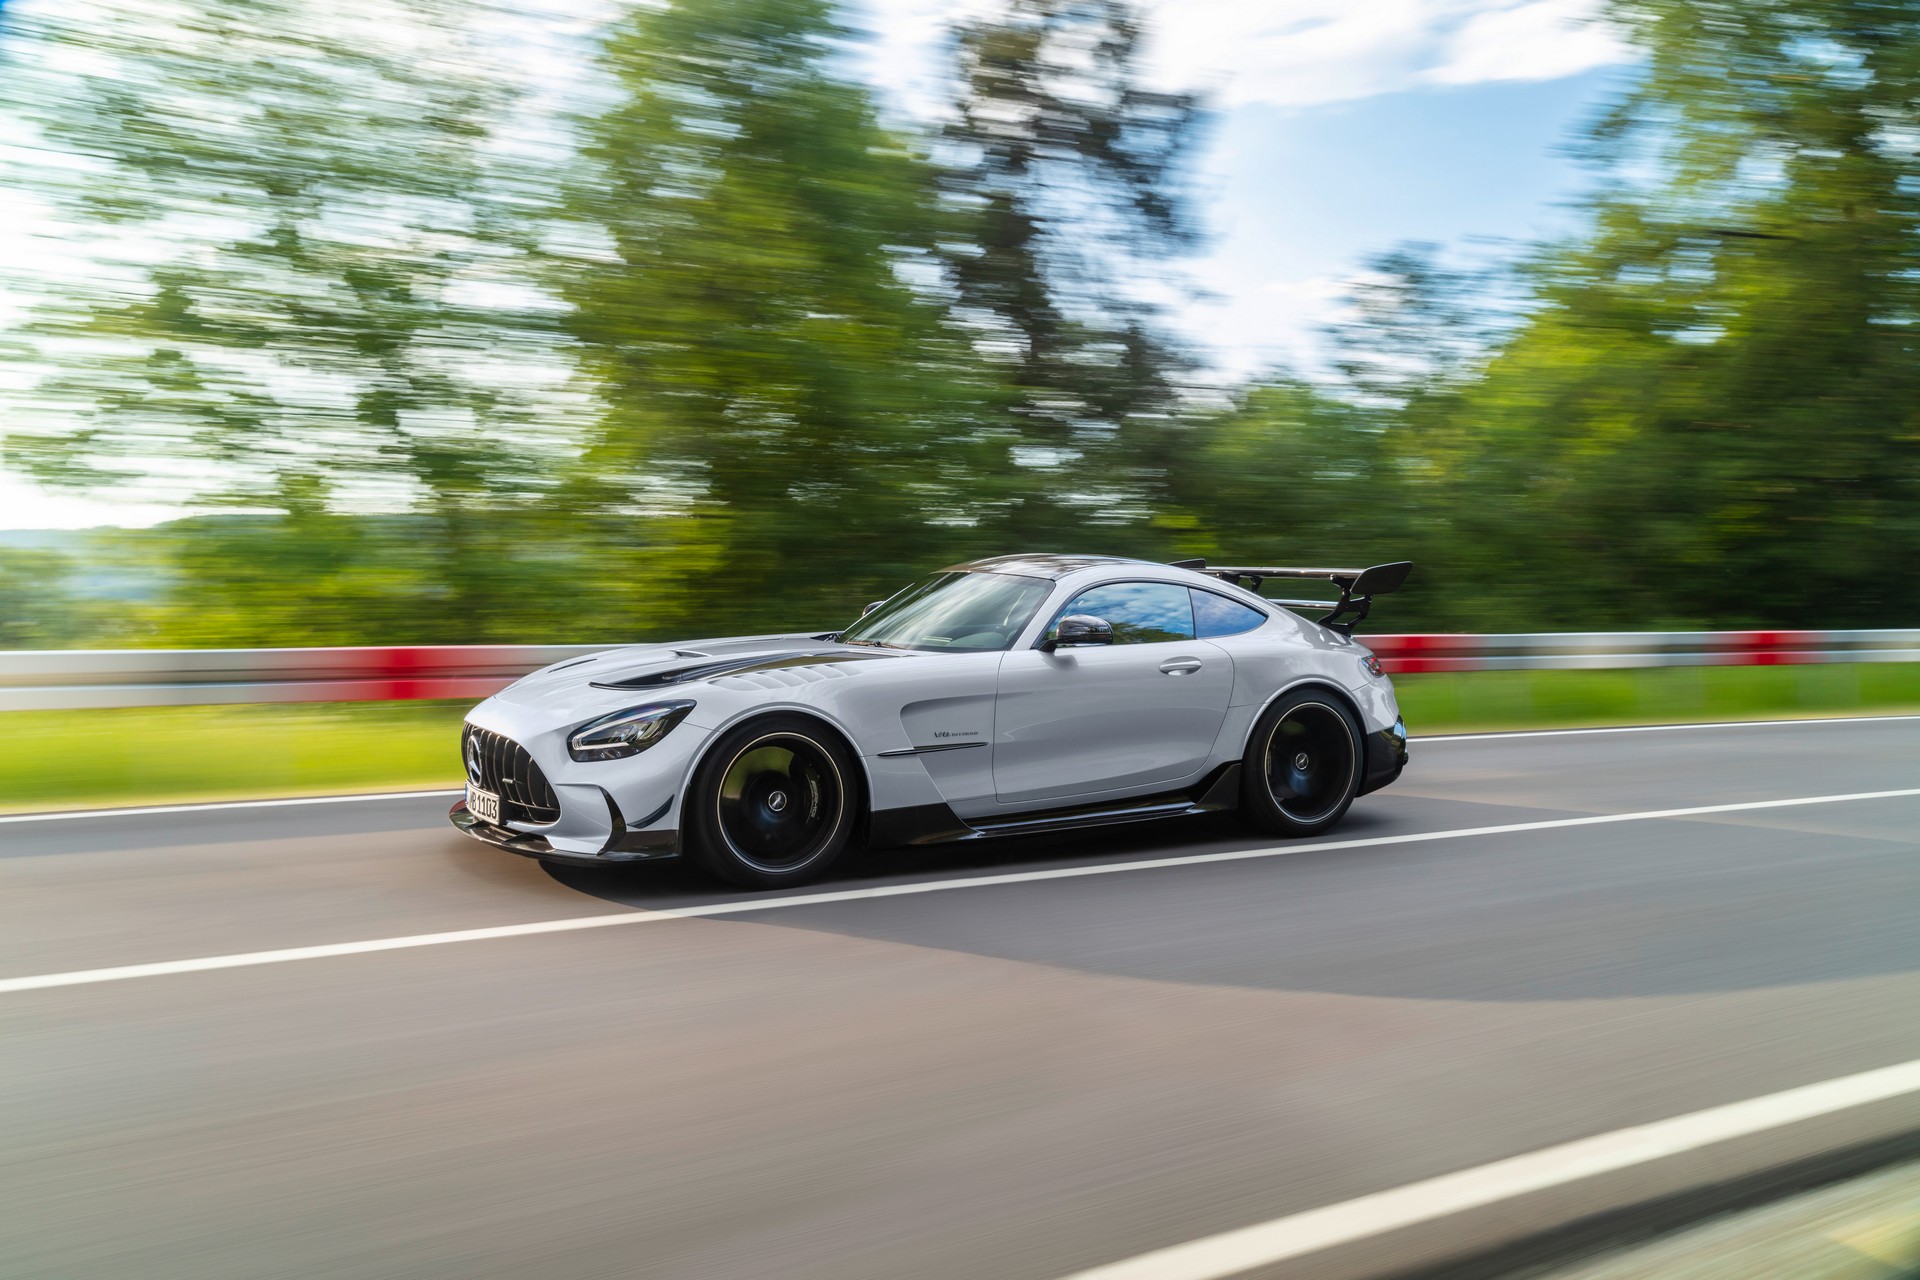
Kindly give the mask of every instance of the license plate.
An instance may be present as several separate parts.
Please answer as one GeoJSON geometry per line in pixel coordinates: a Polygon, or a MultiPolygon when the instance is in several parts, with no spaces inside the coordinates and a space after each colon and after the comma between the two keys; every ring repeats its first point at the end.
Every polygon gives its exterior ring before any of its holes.
{"type": "Polygon", "coordinates": [[[468,784],[466,788],[466,804],[469,811],[481,821],[496,824],[500,823],[500,799],[499,795],[468,784]]]}

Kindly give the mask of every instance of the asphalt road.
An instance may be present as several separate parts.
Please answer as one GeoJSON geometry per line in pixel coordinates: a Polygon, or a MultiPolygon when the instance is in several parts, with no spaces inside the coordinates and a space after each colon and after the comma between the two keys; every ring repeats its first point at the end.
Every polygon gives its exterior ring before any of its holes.
{"type": "MultiPolygon", "coordinates": [[[[1419,741],[1401,783],[1357,804],[1337,838],[1444,837],[1041,880],[1032,872],[1272,846],[1228,821],[1173,822],[1075,838],[866,856],[828,885],[837,902],[0,993],[0,1277],[775,1277],[1047,1280],[1142,1252],[1606,1131],[1920,1057],[1920,795],[1448,837],[1461,829],[1920,787],[1920,720],[1419,741]],[[868,887],[993,875],[1015,880],[921,895],[858,896],[868,887]]],[[[668,866],[619,874],[552,870],[462,839],[444,825],[445,798],[0,824],[0,979],[746,899],[720,892],[668,866]]],[[[1620,1203],[1919,1124],[1920,1108],[1882,1106],[1290,1265],[1276,1275],[1369,1275],[1620,1203]]]]}

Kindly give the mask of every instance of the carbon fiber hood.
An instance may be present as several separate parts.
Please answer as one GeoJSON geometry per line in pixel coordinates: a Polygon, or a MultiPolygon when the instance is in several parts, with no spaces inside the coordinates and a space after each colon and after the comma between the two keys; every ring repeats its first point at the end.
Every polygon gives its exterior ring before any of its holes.
{"type": "Polygon", "coordinates": [[[549,708],[596,706],[609,702],[633,702],[634,696],[699,682],[710,678],[786,666],[911,657],[909,653],[845,645],[805,633],[797,634],[697,640],[667,645],[635,646],[560,662],[524,677],[496,696],[498,701],[514,705],[549,708]]]}

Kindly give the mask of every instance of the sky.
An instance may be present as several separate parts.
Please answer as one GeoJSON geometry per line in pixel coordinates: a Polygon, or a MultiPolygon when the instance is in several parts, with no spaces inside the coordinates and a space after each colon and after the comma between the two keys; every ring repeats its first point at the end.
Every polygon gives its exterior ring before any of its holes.
{"type": "MultiPolygon", "coordinates": [[[[1274,366],[1312,366],[1319,328],[1338,317],[1342,290],[1371,256],[1406,241],[1433,242],[1456,254],[1483,256],[1568,230],[1587,175],[1567,156],[1567,143],[1631,70],[1631,51],[1592,17],[1598,0],[1144,0],[1150,26],[1149,73],[1157,87],[1201,91],[1214,113],[1197,168],[1205,246],[1185,267],[1197,299],[1180,307],[1174,322],[1227,374],[1239,378],[1274,366]]],[[[851,21],[872,35],[860,67],[903,116],[924,116],[938,108],[937,70],[947,24],[992,0],[851,0],[851,21]]],[[[168,508],[48,494],[7,473],[0,453],[0,530],[152,523],[177,513],[168,508]]],[[[29,253],[33,214],[0,192],[0,267],[29,253]]],[[[0,390],[19,385],[25,371],[0,365],[0,390]]],[[[0,303],[0,338],[16,314],[0,303]]]]}

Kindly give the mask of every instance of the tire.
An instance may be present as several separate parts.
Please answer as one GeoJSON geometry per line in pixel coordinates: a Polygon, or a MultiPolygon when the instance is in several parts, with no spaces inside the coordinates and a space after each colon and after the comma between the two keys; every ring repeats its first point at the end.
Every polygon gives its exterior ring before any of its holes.
{"type": "Polygon", "coordinates": [[[1340,822],[1356,795],[1363,775],[1363,734],[1358,720],[1343,698],[1324,688],[1306,687],[1281,696],[1257,721],[1242,762],[1242,814],[1257,827],[1271,834],[1293,837],[1318,835],[1340,822]]]}
{"type": "Polygon", "coordinates": [[[858,765],[837,735],[803,715],[773,715],[753,720],[723,734],[703,759],[690,788],[687,825],[691,860],[712,874],[742,887],[766,889],[803,883],[825,872],[845,850],[856,821],[860,795],[858,765]]]}

